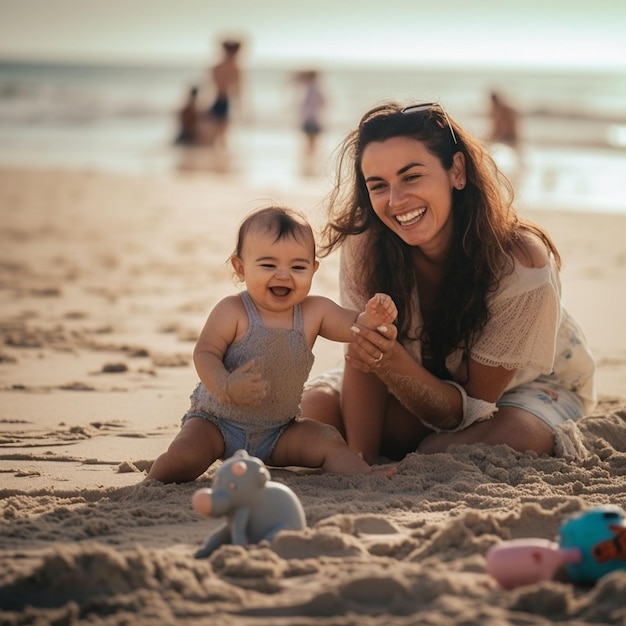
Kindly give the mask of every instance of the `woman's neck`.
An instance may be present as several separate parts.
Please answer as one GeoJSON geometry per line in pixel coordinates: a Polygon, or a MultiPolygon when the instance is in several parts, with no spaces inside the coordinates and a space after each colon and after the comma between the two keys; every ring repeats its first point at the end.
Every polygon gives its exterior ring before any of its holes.
{"type": "Polygon", "coordinates": [[[434,277],[438,275],[442,277],[447,258],[447,250],[445,251],[434,253],[427,252],[418,246],[412,249],[412,256],[415,266],[419,273],[430,275],[434,277]]]}

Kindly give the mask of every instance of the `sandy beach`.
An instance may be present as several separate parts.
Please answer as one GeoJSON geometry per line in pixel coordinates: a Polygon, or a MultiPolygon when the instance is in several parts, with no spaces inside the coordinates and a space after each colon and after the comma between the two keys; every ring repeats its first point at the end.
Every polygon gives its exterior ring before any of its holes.
{"type": "MultiPolygon", "coordinates": [[[[571,429],[571,445],[557,458],[515,453],[505,446],[458,447],[443,455],[408,455],[393,479],[369,476],[344,477],[297,470],[272,470],[272,478],[293,488],[305,508],[308,529],[281,534],[270,544],[221,548],[208,559],[194,560],[193,553],[220,523],[198,517],[190,503],[197,486],[209,486],[214,467],[195,484],[171,485],[143,481],[147,468],[175,435],[197,377],[190,358],[194,342],[213,304],[236,289],[227,265],[237,224],[248,211],[273,201],[305,211],[317,225],[322,219],[320,205],[328,186],[324,178],[302,179],[298,185],[272,187],[210,174],[137,177],[82,171],[1,168],[0,185],[0,624],[194,624],[298,626],[403,626],[411,624],[626,624],[626,571],[610,574],[588,589],[560,579],[504,591],[486,572],[485,552],[503,539],[530,537],[553,539],[566,516],[596,505],[613,504],[626,508],[626,275],[626,213],[598,214],[521,208],[521,213],[548,228],[563,256],[562,280],[565,305],[585,330],[597,360],[599,407],[571,429]]],[[[313,290],[337,299],[337,256],[323,260],[313,290]]],[[[314,374],[341,362],[341,346],[318,340],[314,374]]]]}

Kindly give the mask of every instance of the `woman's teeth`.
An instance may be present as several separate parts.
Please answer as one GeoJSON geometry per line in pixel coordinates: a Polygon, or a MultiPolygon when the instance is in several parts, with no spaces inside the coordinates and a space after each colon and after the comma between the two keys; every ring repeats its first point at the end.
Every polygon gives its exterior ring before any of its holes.
{"type": "Polygon", "coordinates": [[[396,215],[395,219],[403,226],[412,224],[418,221],[423,215],[426,211],[425,207],[420,208],[401,215],[396,215]]]}

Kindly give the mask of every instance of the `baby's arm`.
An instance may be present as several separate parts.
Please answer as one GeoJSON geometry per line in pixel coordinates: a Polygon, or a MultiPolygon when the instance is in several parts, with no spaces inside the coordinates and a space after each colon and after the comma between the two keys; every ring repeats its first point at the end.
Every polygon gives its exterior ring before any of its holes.
{"type": "Polygon", "coordinates": [[[201,382],[222,402],[245,406],[257,406],[267,394],[267,382],[263,380],[253,359],[230,373],[225,367],[223,361],[228,346],[233,343],[237,335],[238,322],[245,313],[238,296],[230,296],[219,302],[211,312],[199,337],[194,350],[194,363],[201,382]]]}
{"type": "Polygon", "coordinates": [[[313,338],[318,335],[333,341],[348,343],[354,340],[354,335],[350,327],[357,323],[375,330],[379,326],[393,323],[397,316],[397,309],[391,297],[386,294],[376,293],[367,303],[364,311],[360,314],[356,311],[344,308],[328,298],[321,296],[309,296],[306,303],[305,316],[305,324],[307,319],[317,319],[319,323],[312,328],[313,338]]]}
{"type": "Polygon", "coordinates": [[[389,295],[382,293],[376,293],[367,303],[363,312],[358,315],[357,323],[368,328],[375,329],[381,325],[393,323],[398,315],[397,307],[389,295]]]}

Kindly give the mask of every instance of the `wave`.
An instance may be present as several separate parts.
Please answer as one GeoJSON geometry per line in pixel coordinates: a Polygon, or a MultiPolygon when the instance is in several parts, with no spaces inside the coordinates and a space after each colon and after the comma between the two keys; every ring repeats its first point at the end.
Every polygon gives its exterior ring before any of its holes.
{"type": "MultiPolygon", "coordinates": [[[[524,119],[538,126],[554,122],[561,124],[578,122],[611,125],[626,125],[626,74],[580,73],[550,74],[518,71],[506,72],[478,68],[438,70],[423,68],[350,69],[338,68],[325,70],[323,84],[329,95],[328,125],[350,127],[369,106],[386,99],[412,99],[427,95],[444,103],[459,118],[480,120],[486,113],[486,95],[496,87],[512,98],[524,119]]],[[[181,104],[190,85],[202,85],[205,69],[197,65],[171,66],[96,65],[4,62],[0,61],[0,123],[23,123],[84,124],[110,118],[129,119],[170,116],[181,104]]],[[[272,125],[293,122],[293,71],[287,68],[246,68],[243,74],[253,122],[272,125]]]]}

